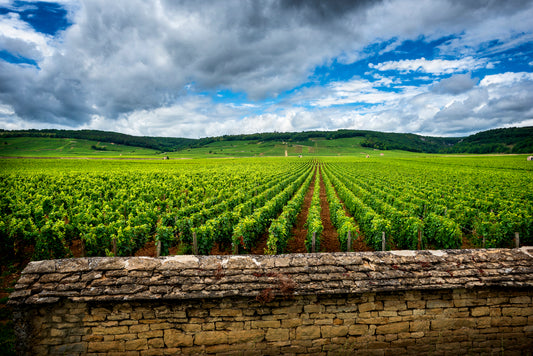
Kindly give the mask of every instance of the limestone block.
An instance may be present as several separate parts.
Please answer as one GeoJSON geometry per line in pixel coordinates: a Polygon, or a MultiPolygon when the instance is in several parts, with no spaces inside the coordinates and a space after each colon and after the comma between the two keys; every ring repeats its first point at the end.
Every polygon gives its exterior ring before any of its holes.
{"type": "Polygon", "coordinates": [[[517,296],[519,297],[514,297],[509,300],[510,303],[515,304],[530,304],[532,300],[530,296],[517,296]]]}
{"type": "Polygon", "coordinates": [[[279,328],[280,326],[280,321],[278,320],[262,320],[258,321],[252,321],[251,323],[251,327],[252,329],[265,328],[279,328]]]}
{"type": "Polygon", "coordinates": [[[453,307],[453,302],[450,300],[446,300],[436,299],[434,300],[429,300],[427,301],[426,306],[428,309],[439,308],[449,308],[453,307]]]}
{"type": "Polygon", "coordinates": [[[418,332],[425,331],[429,330],[430,326],[430,321],[428,320],[414,320],[416,321],[411,321],[410,324],[409,331],[414,332],[418,332]]]}
{"type": "Polygon", "coordinates": [[[251,329],[253,330],[241,331],[243,330],[235,331],[231,331],[227,332],[227,339],[230,344],[238,343],[259,342],[263,341],[265,336],[265,332],[261,329],[251,329]]]}
{"type": "Polygon", "coordinates": [[[200,261],[198,257],[191,255],[178,255],[174,256],[169,256],[162,259],[160,264],[157,268],[157,270],[177,270],[185,268],[198,268],[200,261]]]}
{"type": "Polygon", "coordinates": [[[298,326],[296,330],[296,339],[301,340],[311,339],[315,339],[320,338],[321,334],[321,331],[320,326],[298,326]]]}
{"type": "Polygon", "coordinates": [[[321,334],[323,338],[343,337],[347,335],[348,333],[348,327],[346,326],[321,326],[321,334]]]}
{"type": "Polygon", "coordinates": [[[471,316],[476,317],[489,315],[490,311],[490,308],[488,307],[475,307],[471,309],[471,316]]]}
{"type": "Polygon", "coordinates": [[[166,347],[171,348],[185,346],[193,346],[193,336],[184,333],[178,330],[173,329],[164,330],[164,343],[166,347]]]}
{"type": "MultiPolygon", "coordinates": [[[[147,257],[131,257],[123,260],[124,265],[123,268],[129,271],[152,271],[161,265],[161,260],[147,257]]],[[[120,268],[112,268],[115,269],[122,269],[120,268]]]]}
{"type": "Polygon", "coordinates": [[[265,337],[266,342],[267,341],[285,341],[289,339],[289,331],[288,329],[274,328],[268,328],[265,337]]]}
{"type": "Polygon", "coordinates": [[[146,332],[147,331],[150,329],[150,326],[146,324],[140,324],[136,325],[131,325],[129,328],[129,332],[134,333],[146,332]]]}
{"type": "Polygon", "coordinates": [[[33,261],[28,264],[24,271],[24,273],[32,274],[36,274],[51,273],[56,271],[56,261],[52,260],[45,260],[43,261],[33,261]]]}
{"type": "Polygon", "coordinates": [[[122,352],[125,351],[124,344],[123,342],[119,341],[102,341],[98,342],[89,342],[88,345],[88,352],[103,352],[101,353],[116,351],[122,352]]]}
{"type": "Polygon", "coordinates": [[[359,304],[359,312],[365,312],[370,311],[383,310],[383,302],[379,301],[375,302],[370,302],[359,304]]]}
{"type": "Polygon", "coordinates": [[[142,332],[138,333],[138,338],[141,339],[148,339],[152,338],[163,337],[163,330],[149,330],[151,331],[142,332]]]}
{"type": "Polygon", "coordinates": [[[126,260],[125,258],[111,258],[99,257],[89,258],[88,261],[90,271],[95,270],[99,271],[108,270],[120,270],[124,269],[126,260]]]}
{"type": "Polygon", "coordinates": [[[383,305],[384,310],[395,310],[399,311],[402,310],[406,310],[407,308],[406,302],[401,300],[385,300],[384,303],[384,307],[383,305]]]}
{"type": "Polygon", "coordinates": [[[225,317],[223,316],[231,317],[242,316],[242,310],[240,309],[214,309],[210,310],[210,316],[215,317],[225,317]]]}
{"type": "Polygon", "coordinates": [[[150,349],[157,349],[164,348],[165,346],[164,339],[162,338],[152,338],[154,339],[149,339],[147,342],[149,350],[150,349]]]}
{"type": "MultiPolygon", "coordinates": [[[[223,344],[228,342],[228,331],[208,331],[196,334],[194,338],[194,345],[203,345],[207,346],[210,345],[223,344]]],[[[165,336],[165,344],[167,344],[166,339],[165,336]]],[[[164,335],[166,336],[166,331],[164,335]]]]}
{"type": "Polygon", "coordinates": [[[128,351],[138,351],[148,349],[148,343],[146,339],[142,338],[138,339],[137,339],[126,341],[125,346],[125,350],[128,351]]]}
{"type": "Polygon", "coordinates": [[[138,338],[137,334],[123,334],[114,336],[115,341],[116,340],[120,340],[127,341],[138,339],[138,338]]]}
{"type": "Polygon", "coordinates": [[[393,323],[377,326],[376,333],[379,334],[390,334],[404,332],[408,332],[409,330],[409,322],[405,321],[407,322],[401,322],[393,323]]]}

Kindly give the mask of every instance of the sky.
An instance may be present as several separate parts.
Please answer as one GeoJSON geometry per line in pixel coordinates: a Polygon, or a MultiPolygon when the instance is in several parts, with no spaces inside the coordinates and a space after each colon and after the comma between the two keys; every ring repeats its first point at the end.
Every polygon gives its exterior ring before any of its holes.
{"type": "Polygon", "coordinates": [[[320,130],[354,129],[410,133],[433,136],[463,136],[493,128],[533,126],[533,1],[495,0],[388,0],[384,1],[254,0],[88,0],[26,1],[0,0],[0,129],[96,129],[136,135],[198,138],[234,134],[320,130]]]}

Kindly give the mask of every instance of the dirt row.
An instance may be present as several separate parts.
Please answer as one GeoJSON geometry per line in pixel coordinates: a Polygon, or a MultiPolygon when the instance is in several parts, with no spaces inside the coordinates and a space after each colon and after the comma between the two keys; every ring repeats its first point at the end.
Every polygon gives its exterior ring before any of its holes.
{"type": "MultiPolygon", "coordinates": [[[[306,253],[305,241],[307,233],[305,225],[313,194],[315,181],[314,176],[304,199],[301,211],[298,215],[296,224],[291,231],[291,237],[287,243],[286,253],[306,253]]],[[[333,225],[330,216],[329,205],[327,201],[325,185],[321,176],[320,183],[321,217],[323,225],[323,230],[321,236],[321,247],[319,252],[340,252],[341,248],[336,228],[333,225]]],[[[251,254],[263,255],[266,247],[269,232],[265,232],[258,241],[256,245],[250,251],[251,254]]],[[[136,252],[135,256],[156,256],[156,250],[154,242],[150,240],[143,248],[136,252]]],[[[211,252],[212,255],[228,255],[232,253],[231,246],[215,243],[211,252]]],[[[371,251],[372,249],[366,245],[362,235],[353,243],[352,251],[371,251]]],[[[169,251],[171,255],[176,253],[175,247],[169,251]]],[[[350,216],[349,212],[345,209],[346,215],[350,216]]]]}
{"type": "MultiPolygon", "coordinates": [[[[330,216],[330,211],[327,199],[325,185],[321,176],[320,183],[321,217],[323,228],[321,235],[321,248],[320,252],[340,252],[341,248],[336,228],[333,225],[330,216]]],[[[305,242],[307,232],[305,225],[311,202],[314,189],[314,178],[305,197],[301,211],[298,216],[296,225],[292,230],[292,238],[288,240],[287,249],[287,253],[306,253],[305,242]]],[[[352,251],[373,251],[365,242],[361,233],[359,237],[352,245],[352,251]]],[[[351,216],[346,208],[345,209],[345,215],[351,216]]]]}

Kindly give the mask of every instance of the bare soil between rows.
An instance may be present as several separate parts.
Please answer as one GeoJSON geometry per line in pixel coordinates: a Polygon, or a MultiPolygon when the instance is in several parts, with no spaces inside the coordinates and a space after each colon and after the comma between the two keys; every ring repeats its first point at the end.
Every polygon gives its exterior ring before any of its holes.
{"type": "MultiPolygon", "coordinates": [[[[316,172],[309,187],[304,199],[301,210],[297,217],[297,221],[291,232],[291,236],[287,242],[286,253],[308,253],[305,244],[307,233],[305,225],[311,203],[315,182],[316,172]]],[[[321,218],[323,225],[323,230],[321,236],[320,252],[341,252],[341,248],[336,228],[333,226],[330,215],[329,204],[327,200],[326,191],[322,176],[320,182],[321,218]]],[[[265,231],[259,239],[254,247],[250,248],[249,253],[257,255],[263,255],[267,245],[268,235],[268,231],[265,231]]],[[[149,241],[144,247],[136,252],[134,256],[145,256],[156,257],[156,249],[154,241],[149,241]]],[[[228,255],[232,254],[231,247],[226,244],[215,242],[210,253],[212,255],[228,255]]],[[[352,251],[374,251],[364,241],[364,236],[360,233],[358,237],[352,244],[352,251]]],[[[176,254],[178,248],[173,246],[169,251],[170,255],[176,254]]],[[[345,207],[346,216],[351,216],[345,207]]],[[[73,251],[74,256],[79,257],[78,253],[73,251]]]]}
{"type": "Polygon", "coordinates": [[[321,236],[321,246],[320,250],[323,252],[340,252],[341,248],[340,243],[338,239],[338,234],[336,229],[331,221],[329,205],[327,198],[325,186],[322,176],[321,175],[320,184],[321,215],[323,230],[321,236]]]}
{"type": "Polygon", "coordinates": [[[302,206],[301,210],[297,217],[297,221],[291,232],[291,237],[287,242],[287,253],[306,253],[305,242],[307,231],[305,225],[308,213],[310,207],[314,188],[315,176],[313,176],[312,180],[305,197],[302,206]]]}

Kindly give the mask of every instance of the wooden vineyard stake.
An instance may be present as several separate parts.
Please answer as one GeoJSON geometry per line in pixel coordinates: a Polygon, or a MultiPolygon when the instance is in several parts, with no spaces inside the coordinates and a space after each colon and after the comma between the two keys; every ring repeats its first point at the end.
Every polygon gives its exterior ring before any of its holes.
{"type": "Polygon", "coordinates": [[[82,238],[81,241],[81,251],[82,257],[86,257],[86,251],[85,242],[82,238]]]}
{"type": "Polygon", "coordinates": [[[316,252],[315,248],[316,244],[316,232],[313,232],[312,239],[312,252],[314,253],[316,252]]]}
{"type": "Polygon", "coordinates": [[[347,234],[347,252],[350,252],[351,248],[351,231],[349,230],[347,234]]]}
{"type": "Polygon", "coordinates": [[[519,232],[515,232],[515,247],[518,248],[520,247],[520,241],[519,232]]]}
{"type": "Polygon", "coordinates": [[[382,251],[385,251],[386,249],[386,239],[385,232],[382,232],[382,251]]]}
{"type": "Polygon", "coordinates": [[[160,257],[161,255],[161,243],[160,241],[156,241],[156,257],[160,257]]]}
{"type": "Polygon", "coordinates": [[[483,248],[485,248],[486,243],[486,239],[484,235],[483,237],[483,248]]]}
{"type": "Polygon", "coordinates": [[[419,228],[418,230],[418,244],[417,249],[420,250],[421,250],[422,246],[422,232],[419,228]]]}
{"type": "Polygon", "coordinates": [[[198,250],[197,237],[196,232],[193,232],[193,253],[194,255],[198,255],[198,250]]]}
{"type": "Polygon", "coordinates": [[[116,242],[116,238],[113,238],[112,240],[112,244],[113,254],[115,258],[117,255],[117,249],[116,242]]]}

